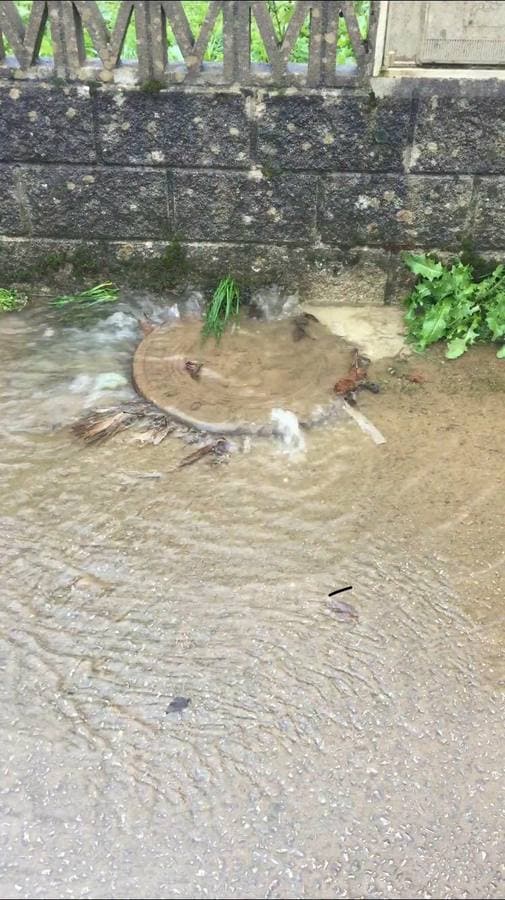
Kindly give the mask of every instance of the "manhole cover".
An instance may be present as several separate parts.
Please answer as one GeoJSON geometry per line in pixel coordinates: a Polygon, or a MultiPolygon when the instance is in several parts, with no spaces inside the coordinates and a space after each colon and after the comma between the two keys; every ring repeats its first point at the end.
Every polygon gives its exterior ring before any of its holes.
{"type": "Polygon", "coordinates": [[[202,324],[200,320],[188,319],[158,327],[144,338],[135,352],[133,367],[134,382],[139,393],[174,418],[201,430],[219,433],[257,433],[271,429],[271,414],[273,407],[292,411],[301,422],[310,423],[314,415],[321,415],[321,407],[334,405],[333,386],[338,376],[349,367],[349,345],[331,333],[316,320],[310,319],[302,337],[293,320],[283,320],[271,322],[246,320],[229,328],[218,345],[212,337],[202,342],[202,324]]]}

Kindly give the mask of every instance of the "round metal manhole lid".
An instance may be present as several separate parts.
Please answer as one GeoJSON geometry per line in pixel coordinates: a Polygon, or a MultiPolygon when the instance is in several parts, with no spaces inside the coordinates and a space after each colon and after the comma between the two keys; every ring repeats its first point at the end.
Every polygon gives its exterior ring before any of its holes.
{"type": "Polygon", "coordinates": [[[218,344],[212,337],[202,342],[202,324],[200,320],[190,319],[157,327],[142,340],[134,355],[133,370],[134,383],[139,393],[173,418],[198,429],[216,433],[254,433],[268,428],[273,407],[292,411],[300,421],[309,420],[316,408],[331,401],[335,379],[349,367],[349,345],[329,332],[323,325],[311,318],[301,334],[294,320],[262,321],[246,320],[230,327],[218,344]]]}

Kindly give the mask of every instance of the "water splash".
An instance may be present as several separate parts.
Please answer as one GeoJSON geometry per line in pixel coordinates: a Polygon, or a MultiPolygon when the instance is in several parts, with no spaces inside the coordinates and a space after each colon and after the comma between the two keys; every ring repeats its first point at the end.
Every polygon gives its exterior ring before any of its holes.
{"type": "Polygon", "coordinates": [[[274,433],[281,438],[283,444],[288,451],[293,452],[300,452],[305,450],[305,440],[300,428],[299,422],[296,416],[293,412],[279,408],[273,408],[271,415],[271,420],[274,426],[274,433]]]}
{"type": "Polygon", "coordinates": [[[286,290],[276,285],[271,286],[258,289],[252,293],[251,300],[251,307],[258,310],[263,318],[269,320],[292,316],[299,305],[299,298],[297,293],[286,293],[286,290]]]}

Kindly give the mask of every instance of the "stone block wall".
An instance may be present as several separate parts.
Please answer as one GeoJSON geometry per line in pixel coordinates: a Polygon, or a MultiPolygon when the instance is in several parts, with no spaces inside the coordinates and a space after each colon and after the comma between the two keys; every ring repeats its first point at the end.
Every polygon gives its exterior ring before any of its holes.
{"type": "Polygon", "coordinates": [[[381,286],[377,299],[389,301],[396,297],[400,253],[407,248],[457,253],[468,241],[480,254],[503,255],[505,214],[505,83],[497,80],[409,79],[378,78],[345,87],[264,89],[252,86],[175,85],[151,92],[138,87],[5,79],[0,84],[0,264],[4,279],[36,280],[50,256],[53,270],[88,251],[88,268],[141,282],[141,270],[162,287],[186,279],[204,282],[230,272],[247,283],[306,282],[323,273],[336,282],[350,266],[358,273],[376,270],[381,286]]]}

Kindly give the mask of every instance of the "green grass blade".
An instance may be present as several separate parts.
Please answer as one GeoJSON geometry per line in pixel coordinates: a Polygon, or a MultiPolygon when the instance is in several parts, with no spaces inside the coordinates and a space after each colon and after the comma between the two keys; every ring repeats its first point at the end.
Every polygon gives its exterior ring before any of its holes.
{"type": "Polygon", "coordinates": [[[62,295],[51,300],[50,305],[57,308],[71,304],[92,306],[98,303],[115,302],[118,298],[119,294],[119,290],[114,283],[108,281],[76,294],[62,295]]]}
{"type": "Polygon", "coordinates": [[[220,281],[207,308],[202,329],[202,338],[213,336],[219,342],[227,326],[232,318],[238,315],[240,307],[240,294],[238,286],[232,278],[229,276],[220,281]]]}

